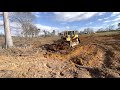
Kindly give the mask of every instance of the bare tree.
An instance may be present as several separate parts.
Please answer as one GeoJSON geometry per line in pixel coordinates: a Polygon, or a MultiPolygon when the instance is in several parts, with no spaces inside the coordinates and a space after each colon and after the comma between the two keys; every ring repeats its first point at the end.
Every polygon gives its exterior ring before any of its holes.
{"type": "Polygon", "coordinates": [[[97,33],[106,31],[102,28],[101,28],[96,31],[97,33]]]}
{"type": "Polygon", "coordinates": [[[36,29],[34,33],[35,33],[35,37],[39,36],[39,33],[42,31],[40,29],[36,29]]]}
{"type": "Polygon", "coordinates": [[[12,13],[11,14],[11,19],[10,20],[15,22],[19,22],[17,23],[21,24],[28,22],[26,23],[30,22],[33,22],[35,19],[36,18],[35,15],[34,15],[30,12],[14,12],[12,13]]]}
{"type": "Polygon", "coordinates": [[[109,31],[114,30],[114,25],[111,25],[107,28],[109,28],[109,31]]]}
{"type": "Polygon", "coordinates": [[[23,25],[24,30],[25,29],[22,33],[24,36],[29,37],[35,37],[39,34],[40,30],[41,29],[37,29],[37,28],[34,24],[28,23],[27,22],[25,26],[23,25]]]}
{"type": "Polygon", "coordinates": [[[109,27],[106,27],[104,31],[109,31],[109,27]]]}
{"type": "Polygon", "coordinates": [[[52,32],[52,35],[55,35],[56,31],[54,29],[52,32]]]}
{"type": "Polygon", "coordinates": [[[104,31],[109,31],[114,30],[114,25],[108,25],[110,26],[106,27],[104,31]]]}
{"type": "Polygon", "coordinates": [[[31,32],[32,34],[34,30],[32,31],[33,28],[33,26],[35,30],[36,28],[33,24],[33,22],[35,19],[36,18],[35,15],[34,15],[30,12],[15,12],[11,14],[11,21],[16,22],[20,25],[23,31],[22,34],[24,31],[24,33],[27,38],[28,35],[27,34],[31,35],[31,32]]]}
{"type": "Polygon", "coordinates": [[[9,48],[13,47],[13,42],[10,30],[9,17],[8,12],[3,12],[3,16],[4,24],[5,38],[5,47],[6,49],[9,48]]]}
{"type": "Polygon", "coordinates": [[[45,30],[43,30],[45,38],[47,35],[47,31],[45,30]]]}

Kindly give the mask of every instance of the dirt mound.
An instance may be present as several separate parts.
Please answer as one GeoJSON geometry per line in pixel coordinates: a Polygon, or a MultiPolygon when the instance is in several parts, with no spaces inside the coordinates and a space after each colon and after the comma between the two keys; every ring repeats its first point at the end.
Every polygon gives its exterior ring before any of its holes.
{"type": "MultiPolygon", "coordinates": [[[[80,68],[84,68],[88,69],[88,70],[92,77],[111,78],[116,77],[120,77],[120,55],[119,49],[120,51],[119,45],[120,47],[119,39],[120,35],[111,35],[97,36],[91,35],[93,36],[81,37],[81,41],[80,45],[76,46],[77,47],[70,49],[72,48],[64,48],[65,46],[64,44],[62,48],[55,49],[52,51],[56,53],[49,54],[51,58],[54,58],[64,60],[72,61],[77,67],[78,69],[78,65],[80,68]],[[59,52],[59,56],[56,52],[56,51],[59,52]],[[63,51],[63,53],[60,53],[61,51],[63,51]],[[66,53],[64,53],[64,52],[68,52],[66,53]]],[[[57,44],[52,45],[55,47],[57,47],[57,44]]],[[[48,50],[52,50],[53,49],[48,48],[48,50]]],[[[60,43],[59,44],[60,46],[60,43]]],[[[62,44],[61,45],[62,47],[62,44]]]]}
{"type": "Polygon", "coordinates": [[[70,60],[77,64],[85,66],[96,67],[102,67],[104,58],[104,51],[96,46],[94,45],[86,45],[82,46],[78,48],[72,52],[70,54],[70,60]]]}
{"type": "Polygon", "coordinates": [[[42,46],[43,48],[44,49],[45,49],[49,52],[63,54],[68,54],[72,49],[69,44],[69,42],[67,42],[61,39],[57,40],[59,41],[56,41],[52,44],[46,44],[42,46]]]}

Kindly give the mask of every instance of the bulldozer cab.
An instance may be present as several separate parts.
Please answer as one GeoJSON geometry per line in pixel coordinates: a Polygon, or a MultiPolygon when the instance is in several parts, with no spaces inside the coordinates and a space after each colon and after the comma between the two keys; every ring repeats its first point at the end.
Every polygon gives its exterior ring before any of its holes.
{"type": "Polygon", "coordinates": [[[71,35],[69,36],[73,36],[75,33],[75,31],[65,31],[64,34],[64,36],[71,35]]]}
{"type": "Polygon", "coordinates": [[[77,31],[64,31],[63,34],[63,38],[67,40],[65,41],[70,41],[71,39],[72,38],[76,36],[77,35],[78,35],[77,31]]]}

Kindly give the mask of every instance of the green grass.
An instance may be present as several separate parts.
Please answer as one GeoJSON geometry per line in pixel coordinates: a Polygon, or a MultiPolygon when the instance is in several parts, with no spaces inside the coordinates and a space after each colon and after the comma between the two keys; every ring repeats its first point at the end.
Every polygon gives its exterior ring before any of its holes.
{"type": "Polygon", "coordinates": [[[90,36],[94,35],[96,36],[100,36],[109,35],[107,36],[111,35],[115,35],[120,34],[120,30],[115,30],[113,31],[114,30],[110,31],[102,32],[89,34],[83,34],[79,36],[90,36]]]}
{"type": "Polygon", "coordinates": [[[95,35],[113,35],[120,34],[120,29],[119,31],[117,30],[115,31],[103,32],[95,33],[95,35]]]}

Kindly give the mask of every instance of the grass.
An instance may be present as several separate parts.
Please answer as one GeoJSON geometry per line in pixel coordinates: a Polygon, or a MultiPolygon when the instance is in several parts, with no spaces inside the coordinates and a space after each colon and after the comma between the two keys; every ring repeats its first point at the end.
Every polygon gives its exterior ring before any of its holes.
{"type": "Polygon", "coordinates": [[[113,31],[108,31],[96,33],[88,34],[83,34],[79,36],[89,36],[93,35],[98,36],[111,35],[115,35],[120,34],[120,30],[111,30],[113,31]]]}
{"type": "Polygon", "coordinates": [[[103,32],[95,33],[95,35],[113,35],[120,34],[120,30],[113,30],[115,31],[103,32]]]}

